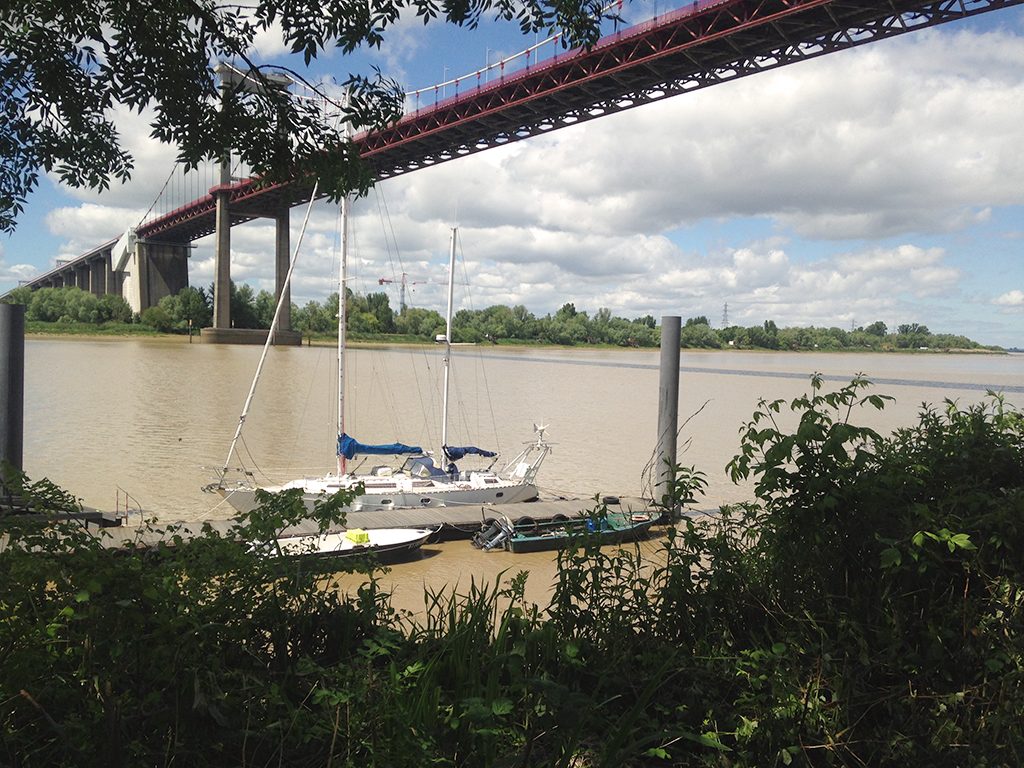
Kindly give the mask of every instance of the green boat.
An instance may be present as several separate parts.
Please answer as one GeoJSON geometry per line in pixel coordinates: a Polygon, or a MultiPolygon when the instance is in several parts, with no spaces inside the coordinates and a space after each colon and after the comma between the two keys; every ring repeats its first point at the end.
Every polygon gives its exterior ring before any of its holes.
{"type": "Polygon", "coordinates": [[[531,518],[522,518],[514,523],[505,516],[486,521],[472,540],[473,545],[485,551],[501,549],[517,553],[559,550],[575,542],[580,544],[597,542],[599,546],[636,541],[645,537],[656,519],[648,513],[609,512],[605,515],[565,518],[560,516],[548,521],[536,521],[531,518]]]}

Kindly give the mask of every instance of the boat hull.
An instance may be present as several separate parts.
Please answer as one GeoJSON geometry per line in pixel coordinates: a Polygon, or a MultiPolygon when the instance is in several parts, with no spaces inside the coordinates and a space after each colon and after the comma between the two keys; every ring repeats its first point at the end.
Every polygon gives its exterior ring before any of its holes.
{"type": "MultiPolygon", "coordinates": [[[[570,535],[545,537],[524,535],[511,538],[507,545],[508,551],[515,553],[523,553],[547,551],[554,551],[565,548],[574,540],[570,535]]],[[[596,540],[599,546],[628,543],[645,538],[651,525],[651,521],[622,530],[597,532],[575,536],[575,541],[596,540]]]]}
{"type": "MultiPolygon", "coordinates": [[[[358,497],[345,509],[348,525],[371,528],[383,525],[420,526],[435,526],[449,524],[479,523],[481,507],[533,501],[538,497],[538,488],[531,483],[495,485],[491,487],[378,494],[368,493],[358,497]],[[387,512],[387,521],[381,518],[387,512]]],[[[231,507],[241,513],[251,512],[256,506],[256,489],[247,487],[225,487],[217,489],[231,507]]],[[[317,501],[326,498],[326,493],[303,492],[303,502],[309,512],[313,512],[317,501]]]]}
{"type": "Polygon", "coordinates": [[[512,524],[510,520],[493,520],[485,524],[473,540],[474,545],[485,550],[504,549],[514,553],[553,551],[565,548],[575,543],[586,544],[596,543],[600,546],[627,543],[645,538],[655,519],[647,514],[637,515],[615,514],[603,519],[581,518],[512,524]]]}
{"type": "Polygon", "coordinates": [[[353,539],[349,531],[315,535],[300,535],[284,537],[277,541],[284,556],[325,560],[344,559],[367,556],[374,557],[379,563],[397,563],[418,556],[420,548],[436,531],[432,529],[380,529],[360,532],[364,540],[353,539]]]}

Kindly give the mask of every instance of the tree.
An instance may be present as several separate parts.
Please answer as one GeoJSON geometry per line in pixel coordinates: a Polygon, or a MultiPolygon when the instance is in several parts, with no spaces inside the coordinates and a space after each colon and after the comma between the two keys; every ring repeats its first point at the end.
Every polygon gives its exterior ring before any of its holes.
{"type": "Polygon", "coordinates": [[[230,309],[233,327],[238,328],[254,329],[260,327],[259,319],[256,311],[254,290],[247,283],[238,288],[232,280],[230,287],[230,309]]]}
{"type": "Polygon", "coordinates": [[[443,333],[445,322],[437,311],[418,307],[407,307],[406,312],[402,313],[396,320],[396,330],[400,333],[432,339],[439,333],[443,333]]]}
{"type": "Polygon", "coordinates": [[[158,305],[147,308],[141,314],[141,321],[143,324],[153,328],[158,331],[165,333],[172,331],[175,324],[173,316],[163,305],[163,301],[158,305]]]}
{"type": "Polygon", "coordinates": [[[573,303],[565,303],[555,314],[555,319],[560,320],[569,320],[577,315],[577,311],[573,303]]]}
{"type": "Polygon", "coordinates": [[[721,348],[721,341],[716,333],[707,322],[703,322],[691,323],[688,321],[681,331],[681,346],[689,348],[721,348]]]}
{"type": "Polygon", "coordinates": [[[98,322],[130,323],[132,320],[133,313],[129,304],[121,295],[115,294],[104,294],[98,298],[98,322]]]}
{"type": "Polygon", "coordinates": [[[865,333],[871,334],[876,336],[883,337],[887,334],[887,327],[885,323],[881,321],[876,321],[867,326],[863,329],[865,333]]]}
{"type": "Polygon", "coordinates": [[[317,175],[321,189],[335,199],[351,191],[365,192],[372,176],[346,137],[347,124],[374,129],[399,118],[404,97],[396,83],[383,77],[350,76],[343,85],[350,95],[346,106],[339,96],[295,71],[255,62],[250,54],[258,35],[278,32],[292,53],[301,55],[306,65],[325,51],[336,48],[347,54],[361,47],[380,47],[399,17],[444,21],[472,29],[490,11],[496,18],[516,22],[524,33],[557,28],[564,45],[592,44],[598,39],[600,18],[615,15],[592,0],[522,0],[516,4],[498,0],[438,5],[431,0],[343,0],[317,5],[315,14],[307,4],[276,0],[257,0],[252,4],[224,4],[211,0],[168,0],[156,8],[141,8],[130,0],[27,0],[0,6],[0,114],[4,115],[3,141],[0,145],[0,231],[12,230],[29,194],[36,188],[40,172],[53,172],[71,186],[101,189],[130,178],[134,160],[122,146],[111,108],[119,105],[138,112],[151,109],[151,134],[159,140],[177,146],[179,161],[192,168],[204,159],[219,159],[231,147],[258,174],[275,181],[317,175]],[[320,99],[291,99],[274,74],[284,74],[318,94],[320,99]],[[232,60],[243,74],[219,86],[212,62],[232,60]],[[342,120],[321,109],[325,99],[342,120]]]}
{"type": "Polygon", "coordinates": [[[179,315],[177,319],[182,322],[187,328],[190,320],[192,328],[200,328],[207,327],[212,321],[212,310],[202,290],[189,286],[182,289],[177,295],[179,304],[179,315]]]}
{"type": "Polygon", "coordinates": [[[395,327],[395,321],[394,314],[390,307],[388,296],[385,292],[367,294],[366,299],[367,310],[376,317],[378,326],[381,332],[390,333],[394,331],[395,327]]]}
{"type": "Polygon", "coordinates": [[[636,319],[632,322],[646,326],[647,328],[654,329],[656,326],[656,320],[652,315],[648,314],[644,316],[636,319]]]}
{"type": "Polygon", "coordinates": [[[257,327],[269,329],[273,321],[275,310],[276,310],[277,302],[273,294],[262,288],[256,295],[253,304],[254,313],[256,321],[257,327]]]}
{"type": "Polygon", "coordinates": [[[63,289],[45,287],[35,291],[26,311],[26,319],[35,321],[48,322],[57,322],[65,313],[65,290],[63,289]]]}
{"type": "Polygon", "coordinates": [[[18,286],[7,293],[4,299],[4,303],[13,304],[18,304],[27,306],[31,303],[33,292],[29,286],[18,286]]]}
{"type": "Polygon", "coordinates": [[[522,304],[512,307],[512,313],[514,324],[516,338],[521,339],[527,339],[536,337],[536,328],[537,322],[536,317],[522,304]]]}
{"type": "Polygon", "coordinates": [[[328,333],[337,328],[337,318],[329,313],[325,308],[315,301],[309,301],[305,306],[293,312],[293,325],[303,333],[308,335],[328,333]]]}
{"type": "Polygon", "coordinates": [[[701,325],[710,326],[710,323],[707,317],[702,315],[703,316],[699,316],[688,318],[685,322],[685,327],[696,325],[701,325]]]}

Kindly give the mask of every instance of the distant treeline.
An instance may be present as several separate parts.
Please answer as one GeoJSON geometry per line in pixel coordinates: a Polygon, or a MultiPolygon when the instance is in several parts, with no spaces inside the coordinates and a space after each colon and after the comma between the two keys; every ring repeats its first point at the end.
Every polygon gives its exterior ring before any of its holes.
{"type": "MultiPolygon", "coordinates": [[[[552,314],[537,317],[524,306],[495,305],[482,310],[458,310],[453,319],[453,341],[463,343],[529,343],[567,345],[607,345],[629,347],[658,347],[661,332],[653,315],[629,319],[614,316],[604,307],[591,316],[568,302],[552,314]]],[[[773,319],[750,327],[736,325],[714,329],[705,315],[687,319],[681,331],[681,345],[686,348],[720,349],[725,348],[784,350],[839,350],[990,349],[962,335],[932,333],[926,326],[915,323],[901,325],[891,330],[881,320],[850,330],[834,327],[778,327],[773,319]]],[[[8,297],[8,302],[25,304],[28,321],[75,323],[139,323],[168,334],[211,325],[212,314],[212,286],[206,290],[190,287],[135,316],[120,296],[96,296],[76,288],[15,289],[8,297]]],[[[385,292],[358,294],[348,292],[346,310],[347,328],[355,337],[372,338],[394,336],[429,341],[445,331],[444,318],[435,310],[409,307],[395,313],[385,292]]],[[[231,315],[233,327],[260,329],[271,326],[276,303],[271,293],[231,284],[231,315]]],[[[312,300],[302,306],[291,304],[292,327],[308,337],[330,337],[336,333],[339,294],[333,293],[322,303],[312,300]]]]}

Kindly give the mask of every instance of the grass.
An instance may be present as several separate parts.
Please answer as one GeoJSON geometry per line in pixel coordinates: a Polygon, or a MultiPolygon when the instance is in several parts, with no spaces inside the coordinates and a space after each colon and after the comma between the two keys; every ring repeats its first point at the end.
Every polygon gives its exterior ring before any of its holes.
{"type": "Polygon", "coordinates": [[[37,321],[26,321],[25,328],[27,334],[34,335],[85,336],[111,336],[154,337],[171,335],[161,333],[146,325],[138,324],[109,322],[100,324],[47,322],[37,321]]]}

